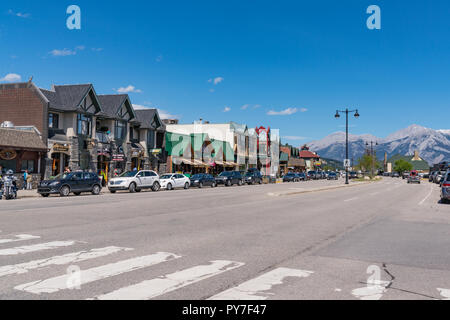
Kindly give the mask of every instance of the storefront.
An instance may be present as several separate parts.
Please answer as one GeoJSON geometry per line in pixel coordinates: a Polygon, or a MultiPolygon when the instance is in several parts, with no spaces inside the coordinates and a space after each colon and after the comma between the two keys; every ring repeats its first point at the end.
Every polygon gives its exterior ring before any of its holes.
{"type": "Polygon", "coordinates": [[[39,181],[44,170],[44,162],[43,160],[47,152],[47,147],[42,141],[40,135],[34,129],[24,130],[19,130],[12,128],[0,128],[0,165],[3,172],[10,170],[17,174],[20,179],[22,173],[26,170],[33,176],[33,186],[39,181]]]}
{"type": "Polygon", "coordinates": [[[65,168],[69,167],[70,155],[70,145],[67,143],[53,143],[50,150],[50,157],[52,162],[51,171],[51,176],[55,176],[59,174],[64,172],[65,168]]]}

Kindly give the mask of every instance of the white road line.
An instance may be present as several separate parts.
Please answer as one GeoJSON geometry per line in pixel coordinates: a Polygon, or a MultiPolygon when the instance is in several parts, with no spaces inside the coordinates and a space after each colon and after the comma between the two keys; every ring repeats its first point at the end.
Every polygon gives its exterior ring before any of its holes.
{"type": "MultiPolygon", "coordinates": [[[[182,257],[172,253],[158,252],[151,255],[143,256],[101,266],[85,270],[81,270],[79,276],[79,285],[81,286],[88,283],[140,269],[182,257]]],[[[16,286],[14,289],[36,294],[47,293],[52,293],[71,288],[68,285],[68,280],[70,280],[70,275],[64,275],[56,277],[32,282],[16,286]]]]}
{"type": "Polygon", "coordinates": [[[437,289],[444,298],[443,300],[450,300],[450,289],[437,288],[437,289]]]}
{"type": "Polygon", "coordinates": [[[55,248],[70,246],[76,243],[74,242],[76,241],[55,241],[53,242],[43,243],[32,245],[12,248],[6,249],[1,249],[0,252],[0,256],[12,255],[23,254],[44,250],[57,249],[55,248]]]}
{"type": "Polygon", "coordinates": [[[14,242],[29,240],[35,239],[39,239],[40,237],[41,236],[36,236],[25,234],[20,234],[15,236],[15,239],[0,239],[0,244],[2,244],[14,242]]]}
{"type": "Polygon", "coordinates": [[[366,287],[364,287],[352,290],[352,295],[353,295],[361,300],[379,300],[387,290],[386,287],[391,283],[390,281],[376,280],[372,280],[372,281],[368,283],[366,287]]]}
{"type": "Polygon", "coordinates": [[[81,251],[39,260],[36,260],[24,263],[14,265],[0,266],[0,277],[8,275],[17,274],[21,274],[26,273],[34,269],[38,269],[52,265],[62,265],[76,263],[87,260],[105,256],[122,251],[128,251],[134,249],[110,246],[110,247],[99,248],[86,251],[81,251]]]}
{"type": "Polygon", "coordinates": [[[433,191],[433,187],[431,187],[429,192],[425,198],[419,202],[419,205],[422,205],[431,195],[433,191]]]}
{"type": "Polygon", "coordinates": [[[354,197],[356,198],[351,198],[343,201],[346,202],[353,201],[358,199],[358,197],[354,197]]]}
{"type": "Polygon", "coordinates": [[[245,264],[244,263],[222,260],[218,260],[210,262],[212,264],[196,266],[157,278],[149,280],[133,285],[119,289],[103,295],[97,296],[96,299],[105,300],[146,300],[178,289],[200,281],[239,267],[245,264]]]}
{"type": "Polygon", "coordinates": [[[274,286],[282,284],[284,279],[288,277],[297,277],[301,278],[308,277],[314,272],[295,269],[285,268],[277,268],[260,276],[245,282],[237,286],[224,291],[209,298],[208,300],[264,300],[274,293],[266,292],[274,286]]]}

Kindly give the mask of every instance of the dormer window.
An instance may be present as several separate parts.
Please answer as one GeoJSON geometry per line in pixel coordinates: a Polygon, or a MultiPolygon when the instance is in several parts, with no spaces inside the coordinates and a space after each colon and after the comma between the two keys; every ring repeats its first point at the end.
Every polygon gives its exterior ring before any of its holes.
{"type": "Polygon", "coordinates": [[[78,114],[77,117],[77,134],[80,135],[90,135],[91,133],[91,126],[92,118],[89,116],[82,114],[78,114]]]}
{"type": "Polygon", "coordinates": [[[49,113],[48,120],[48,127],[52,129],[58,129],[59,125],[59,115],[55,113],[49,113]]]}
{"type": "Polygon", "coordinates": [[[117,120],[115,122],[115,138],[120,140],[124,140],[126,135],[127,123],[123,121],[117,120]]]}

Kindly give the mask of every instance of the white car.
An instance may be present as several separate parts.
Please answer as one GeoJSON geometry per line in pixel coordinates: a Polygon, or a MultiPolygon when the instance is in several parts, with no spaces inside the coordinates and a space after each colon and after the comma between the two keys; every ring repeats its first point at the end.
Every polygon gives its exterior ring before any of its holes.
{"type": "Polygon", "coordinates": [[[168,173],[170,174],[165,174],[160,177],[160,180],[161,188],[169,190],[172,190],[176,188],[181,188],[188,189],[190,186],[190,179],[184,175],[182,174],[172,174],[168,173]]]}
{"type": "Polygon", "coordinates": [[[124,173],[118,177],[112,178],[108,183],[108,188],[111,193],[114,193],[118,190],[129,190],[130,193],[139,192],[144,189],[151,189],[155,192],[159,190],[161,186],[159,177],[157,173],[153,171],[149,170],[142,170],[138,171],[129,171],[124,173]]]}

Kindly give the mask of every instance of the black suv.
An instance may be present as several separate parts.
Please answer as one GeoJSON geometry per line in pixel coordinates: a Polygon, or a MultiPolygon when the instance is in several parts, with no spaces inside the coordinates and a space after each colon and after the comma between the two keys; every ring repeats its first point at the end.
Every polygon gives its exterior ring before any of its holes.
{"type": "Polygon", "coordinates": [[[78,172],[66,173],[60,174],[50,180],[45,180],[40,183],[37,190],[40,195],[47,198],[51,194],[59,194],[62,196],[68,196],[72,191],[75,195],[79,195],[83,192],[90,192],[95,195],[99,195],[102,189],[101,185],[101,181],[96,173],[91,172],[87,172],[77,171],[78,172]]]}
{"type": "Polygon", "coordinates": [[[231,186],[234,184],[238,184],[240,187],[243,183],[243,178],[240,172],[238,171],[225,171],[221,173],[215,178],[217,184],[223,184],[226,186],[231,186]]]}
{"type": "Polygon", "coordinates": [[[245,178],[245,183],[250,184],[248,185],[259,183],[257,184],[262,184],[262,176],[260,172],[259,171],[251,170],[253,171],[248,171],[245,175],[244,180],[245,178]]]}
{"type": "Polygon", "coordinates": [[[190,177],[191,187],[197,187],[201,188],[204,186],[209,186],[213,187],[213,188],[217,186],[217,184],[213,176],[209,174],[201,173],[197,174],[194,174],[194,175],[190,177]]]}

